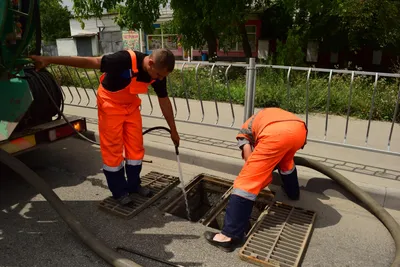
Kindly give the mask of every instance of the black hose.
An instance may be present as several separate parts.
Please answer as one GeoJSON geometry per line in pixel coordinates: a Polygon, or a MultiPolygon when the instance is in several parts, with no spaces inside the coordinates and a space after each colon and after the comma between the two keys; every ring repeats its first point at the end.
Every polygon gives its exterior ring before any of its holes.
{"type": "MultiPolygon", "coordinates": [[[[56,195],[40,177],[21,162],[14,158],[4,151],[0,149],[0,161],[9,166],[37,189],[50,203],[54,208],[82,240],[100,256],[114,266],[140,266],[133,262],[123,258],[116,252],[103,245],[96,237],[83,228],[73,215],[56,195]]],[[[351,193],[359,200],[384,224],[391,234],[394,240],[396,248],[395,258],[391,266],[394,267],[400,267],[400,226],[386,210],[375,201],[372,197],[342,175],[341,174],[317,161],[296,156],[294,159],[296,165],[311,168],[324,174],[341,185],[345,189],[351,193]]],[[[146,130],[142,133],[144,135],[151,131],[161,129],[171,132],[167,127],[158,126],[146,130]]],[[[59,112],[72,128],[72,126],[65,117],[63,113],[59,110],[59,112]]],[[[178,149],[176,146],[176,152],[178,156],[178,149]]],[[[50,97],[55,106],[55,101],[50,97]]],[[[144,257],[153,258],[148,255],[144,257]]],[[[93,143],[93,141],[84,137],[88,140],[93,143]]],[[[40,80],[44,88],[44,83],[40,80]]]]}
{"type": "Polygon", "coordinates": [[[296,165],[307,167],[317,171],[325,175],[335,181],[352,194],[368,208],[370,212],[376,216],[385,226],[390,232],[395,243],[396,249],[395,258],[391,266],[394,267],[400,267],[400,226],[392,216],[367,193],[365,192],[356,185],[342,175],[336,171],[332,169],[317,161],[296,156],[294,159],[296,165]]]}
{"type": "Polygon", "coordinates": [[[63,112],[64,108],[64,102],[61,89],[55,81],[51,73],[45,70],[41,70],[40,72],[36,72],[33,68],[28,68],[24,69],[25,75],[23,78],[27,80],[33,99],[33,101],[21,120],[19,122],[14,132],[20,132],[28,128],[52,121],[54,116],[58,115],[57,119],[62,118],[59,111],[63,112]],[[45,87],[42,85],[45,84],[45,87]]]}
{"type": "MultiPolygon", "coordinates": [[[[62,110],[58,109],[57,110],[58,115],[62,117],[67,123],[80,137],[89,142],[93,144],[99,145],[100,144],[86,137],[78,131],[77,131],[66,117],[63,112],[62,110]]],[[[57,103],[56,102],[51,95],[51,93],[48,89],[44,82],[40,77],[38,73],[40,73],[41,72],[32,71],[32,75],[33,75],[38,78],[39,83],[40,81],[41,86],[45,91],[49,97],[49,99],[55,107],[57,107],[57,103]]]]}
{"type": "MultiPolygon", "coordinates": [[[[0,161],[11,168],[28,182],[34,186],[46,199],[60,215],[69,226],[83,241],[87,245],[101,257],[114,266],[122,267],[135,266],[141,266],[134,262],[124,258],[116,252],[102,244],[94,235],[87,231],[73,215],[58,197],[39,176],[18,160],[14,158],[4,151],[0,149],[0,161]]],[[[36,71],[33,71],[31,75],[35,76],[49,97],[54,106],[57,107],[57,104],[47,86],[36,71]]],[[[72,125],[63,113],[64,112],[57,108],[58,114],[64,118],[64,119],[77,134],[84,139],[92,143],[99,145],[98,143],[89,139],[77,131],[72,125]]],[[[155,130],[164,130],[171,133],[170,129],[161,126],[157,126],[148,129],[142,133],[144,135],[155,130]]],[[[154,260],[155,258],[150,255],[140,253],[141,256],[154,260]]],[[[179,155],[178,147],[175,145],[176,154],[179,155]]],[[[157,259],[159,261],[163,261],[158,259],[157,259]]]]}
{"type": "MultiPolygon", "coordinates": [[[[160,126],[155,126],[157,127],[153,127],[146,130],[141,134],[144,135],[152,131],[157,130],[164,130],[170,133],[171,133],[170,129],[166,127],[160,126]]],[[[178,155],[179,155],[179,151],[178,146],[175,145],[175,154],[178,155]]]]}

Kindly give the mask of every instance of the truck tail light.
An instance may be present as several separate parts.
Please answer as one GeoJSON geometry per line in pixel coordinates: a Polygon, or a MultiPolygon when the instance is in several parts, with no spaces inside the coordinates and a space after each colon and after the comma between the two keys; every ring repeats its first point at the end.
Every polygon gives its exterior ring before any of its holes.
{"type": "Polygon", "coordinates": [[[75,130],[79,132],[81,132],[85,130],[85,127],[81,121],[79,121],[71,123],[74,128],[73,130],[68,124],[58,128],[53,129],[49,131],[49,139],[50,141],[54,141],[58,139],[62,138],[75,134],[75,130]]]}

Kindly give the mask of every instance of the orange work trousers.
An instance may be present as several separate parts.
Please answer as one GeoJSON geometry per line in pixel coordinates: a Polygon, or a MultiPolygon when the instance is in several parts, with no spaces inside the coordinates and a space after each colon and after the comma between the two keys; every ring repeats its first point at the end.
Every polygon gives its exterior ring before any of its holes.
{"type": "Polygon", "coordinates": [[[135,165],[139,165],[144,157],[144,152],[142,130],[142,119],[139,107],[140,107],[140,98],[137,96],[137,101],[127,104],[116,103],[98,97],[98,123],[100,139],[101,153],[104,165],[103,168],[108,171],[117,171],[123,167],[124,155],[128,164],[135,165]]]}
{"type": "Polygon", "coordinates": [[[281,173],[288,173],[295,168],[294,161],[294,157],[296,152],[303,147],[306,139],[307,131],[304,123],[299,121],[284,121],[271,124],[266,127],[257,138],[257,143],[252,153],[244,165],[238,176],[234,182],[234,188],[232,193],[253,201],[255,200],[260,191],[270,184],[272,180],[272,173],[277,165],[281,173]]]}

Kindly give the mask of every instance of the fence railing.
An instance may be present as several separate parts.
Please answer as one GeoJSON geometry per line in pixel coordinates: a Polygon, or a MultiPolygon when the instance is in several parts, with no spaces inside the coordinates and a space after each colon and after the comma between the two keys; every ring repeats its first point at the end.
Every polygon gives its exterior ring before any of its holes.
{"type": "MultiPolygon", "coordinates": [[[[177,61],[175,71],[168,77],[168,88],[173,105],[175,119],[178,121],[237,130],[245,120],[261,107],[278,106],[295,113],[304,119],[309,129],[309,141],[396,155],[400,155],[400,138],[393,138],[399,135],[400,128],[398,124],[400,120],[399,102],[400,94],[400,74],[381,73],[345,70],[296,67],[256,64],[254,59],[250,59],[249,64],[241,63],[218,63],[177,61]]],[[[96,93],[99,82],[99,73],[95,70],[88,70],[59,66],[51,66],[50,70],[62,86],[66,105],[92,108],[96,108],[96,93]]],[[[142,97],[142,116],[162,117],[160,110],[154,107],[153,102],[157,98],[151,89],[146,97],[142,97]]]]}

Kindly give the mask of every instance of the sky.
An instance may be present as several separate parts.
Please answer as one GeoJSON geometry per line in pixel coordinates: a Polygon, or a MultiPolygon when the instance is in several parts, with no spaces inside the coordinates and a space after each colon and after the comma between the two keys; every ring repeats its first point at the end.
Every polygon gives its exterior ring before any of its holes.
{"type": "Polygon", "coordinates": [[[70,10],[72,11],[73,1],[74,0],[62,0],[63,6],[67,6],[69,9],[70,10]]]}

